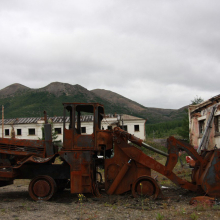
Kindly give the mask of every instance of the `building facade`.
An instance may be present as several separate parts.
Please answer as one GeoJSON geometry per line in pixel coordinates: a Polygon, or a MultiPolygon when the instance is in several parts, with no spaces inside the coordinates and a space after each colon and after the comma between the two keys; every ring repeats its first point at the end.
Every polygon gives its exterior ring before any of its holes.
{"type": "Polygon", "coordinates": [[[214,119],[213,120],[210,127],[210,133],[208,145],[208,149],[214,149],[214,147],[220,148],[220,99],[220,95],[211,98],[197,105],[190,105],[189,108],[189,114],[190,144],[192,145],[196,148],[199,146],[205,131],[208,121],[212,118],[214,119]],[[209,116],[212,115],[212,110],[213,112],[213,118],[209,116]]]}
{"type": "MultiPolygon", "coordinates": [[[[22,118],[4,119],[3,138],[11,138],[14,132],[15,138],[22,139],[31,139],[37,140],[42,138],[42,128],[44,124],[44,118],[36,117],[30,118],[22,118]]],[[[119,126],[129,133],[133,134],[137,137],[145,140],[145,124],[146,120],[136,117],[124,114],[120,115],[113,115],[109,114],[104,117],[102,121],[101,126],[103,130],[109,129],[109,130],[113,129],[117,126],[119,126]]],[[[55,140],[59,140],[63,142],[63,117],[49,117],[47,121],[52,122],[53,129],[57,134],[58,138],[55,140]]],[[[81,118],[81,134],[92,134],[93,130],[93,115],[82,115],[81,118]]],[[[2,120],[0,120],[0,137],[2,137],[2,120]]],[[[67,116],[66,123],[66,128],[68,128],[70,119],[67,116]]]]}

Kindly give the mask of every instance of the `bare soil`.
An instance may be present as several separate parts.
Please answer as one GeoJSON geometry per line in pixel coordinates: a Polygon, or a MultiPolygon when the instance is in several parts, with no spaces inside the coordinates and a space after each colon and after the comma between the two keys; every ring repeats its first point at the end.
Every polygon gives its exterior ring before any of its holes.
{"type": "Polygon", "coordinates": [[[12,185],[0,188],[0,219],[61,219],[133,219],[155,219],[159,220],[172,219],[220,219],[220,205],[216,205],[212,208],[199,205],[196,207],[189,205],[189,200],[197,194],[182,189],[175,186],[172,186],[163,190],[164,195],[169,198],[165,200],[159,200],[161,199],[153,200],[148,198],[138,199],[132,197],[130,193],[122,195],[114,195],[110,196],[103,194],[101,198],[96,198],[91,195],[83,195],[85,196],[82,202],[80,202],[78,196],[70,193],[70,190],[66,190],[62,193],[58,193],[49,201],[34,202],[29,196],[28,191],[28,181],[22,181],[18,180],[12,185]]]}

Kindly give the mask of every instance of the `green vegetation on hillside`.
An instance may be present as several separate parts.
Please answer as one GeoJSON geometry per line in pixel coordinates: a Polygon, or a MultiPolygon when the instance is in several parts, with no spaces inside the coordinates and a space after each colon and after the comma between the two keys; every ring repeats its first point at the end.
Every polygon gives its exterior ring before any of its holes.
{"type": "Polygon", "coordinates": [[[173,121],[165,122],[154,124],[146,124],[146,137],[149,138],[165,138],[171,136],[177,135],[178,133],[178,131],[182,125],[182,120],[175,120],[173,121]]]}
{"type": "MultiPolygon", "coordinates": [[[[182,119],[177,120],[173,120],[166,122],[151,124],[146,124],[146,137],[149,138],[166,138],[170,136],[178,136],[187,141],[189,141],[189,125],[188,110],[186,109],[182,109],[181,114],[178,115],[181,116],[182,119]]],[[[192,101],[191,99],[191,105],[195,105],[200,103],[204,101],[201,97],[196,96],[192,101]]],[[[171,114],[170,117],[171,119],[171,114]]]]}
{"type": "Polygon", "coordinates": [[[182,125],[181,126],[178,130],[177,132],[178,134],[179,135],[185,140],[188,142],[189,142],[189,122],[188,111],[185,111],[185,115],[182,121],[182,125]]]}
{"type": "Polygon", "coordinates": [[[124,107],[120,106],[110,103],[106,100],[99,98],[101,97],[96,97],[88,99],[86,95],[80,92],[74,95],[68,96],[64,94],[58,97],[48,92],[25,92],[27,93],[17,95],[12,97],[4,98],[0,99],[1,105],[4,105],[5,118],[33,117],[43,117],[43,111],[46,110],[49,116],[63,116],[63,110],[62,103],[67,102],[75,102],[84,103],[93,102],[97,102],[104,105],[106,114],[112,113],[127,114],[130,112],[124,107]]]}

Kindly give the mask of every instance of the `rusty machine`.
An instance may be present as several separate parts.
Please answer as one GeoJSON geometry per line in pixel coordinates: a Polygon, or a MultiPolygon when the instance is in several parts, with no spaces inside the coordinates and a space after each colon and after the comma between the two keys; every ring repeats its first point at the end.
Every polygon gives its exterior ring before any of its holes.
{"type": "Polygon", "coordinates": [[[109,195],[114,194],[121,194],[131,190],[133,196],[137,197],[141,195],[151,196],[155,198],[162,195],[160,187],[156,180],[151,175],[151,170],[155,170],[168,178],[181,187],[193,191],[197,191],[211,196],[220,197],[220,150],[204,151],[199,155],[193,147],[172,137],[168,138],[168,153],[163,152],[148,145],[141,140],[130,134],[118,127],[113,130],[101,130],[101,124],[104,114],[104,108],[101,104],[95,103],[63,103],[64,108],[63,123],[63,146],[60,151],[53,143],[51,136],[51,126],[47,121],[46,112],[45,115],[45,140],[29,140],[0,138],[0,186],[12,184],[14,179],[31,179],[29,186],[29,193],[31,198],[35,200],[49,200],[57,190],[62,190],[69,185],[71,193],[91,193],[98,197],[103,190],[109,195]],[[179,178],[173,171],[178,160],[179,150],[185,150],[195,161],[195,166],[192,173],[192,182],[179,178]],[[81,134],[81,124],[80,117],[84,114],[89,114],[93,115],[93,133],[89,135],[81,134]],[[164,166],[141,151],[137,146],[143,146],[168,158],[164,166]],[[98,168],[100,166],[104,167],[104,183],[99,176],[98,168]],[[55,165],[54,160],[60,156],[62,163],[55,165]]]}

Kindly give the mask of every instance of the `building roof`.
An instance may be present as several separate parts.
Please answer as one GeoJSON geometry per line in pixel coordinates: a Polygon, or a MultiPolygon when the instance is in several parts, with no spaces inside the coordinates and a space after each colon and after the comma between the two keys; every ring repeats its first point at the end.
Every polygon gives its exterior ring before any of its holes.
{"type": "Polygon", "coordinates": [[[216,103],[219,103],[220,101],[220,94],[218,95],[217,95],[203,102],[196,105],[190,105],[189,107],[191,111],[189,112],[197,112],[202,110],[216,103]]]}
{"type": "MultiPolygon", "coordinates": [[[[6,125],[23,124],[35,124],[39,122],[40,121],[44,121],[44,118],[42,117],[31,117],[27,118],[20,118],[4,119],[4,124],[6,125]]],[[[94,116],[92,115],[82,115],[80,118],[81,122],[91,122],[94,120],[94,116]]],[[[48,117],[48,120],[52,120],[54,124],[55,123],[63,123],[63,116],[57,116],[53,117],[48,117]]],[[[122,119],[125,120],[144,120],[144,119],[133,116],[128,115],[124,114],[122,114],[122,119]]],[[[107,116],[106,114],[104,118],[109,119],[113,119],[117,120],[117,116],[119,115],[108,114],[107,116]]],[[[66,117],[66,123],[69,123],[70,121],[70,117],[66,117]]],[[[0,119],[0,126],[2,123],[2,119],[0,119]]],[[[76,119],[75,119],[76,121],[78,120],[76,119]]]]}

